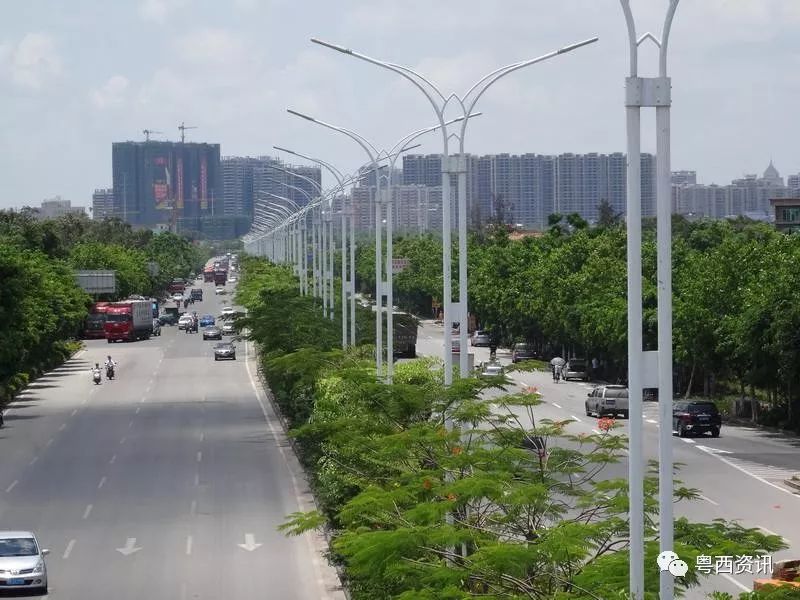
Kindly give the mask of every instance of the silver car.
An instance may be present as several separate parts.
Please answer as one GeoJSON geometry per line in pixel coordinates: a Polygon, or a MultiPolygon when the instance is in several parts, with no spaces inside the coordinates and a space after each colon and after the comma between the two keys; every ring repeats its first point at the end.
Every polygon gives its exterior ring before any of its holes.
{"type": "Polygon", "coordinates": [[[0,588],[5,589],[35,590],[42,595],[46,595],[48,587],[47,572],[44,557],[49,554],[49,550],[41,549],[34,534],[27,531],[0,531],[0,588]]]}
{"type": "Polygon", "coordinates": [[[222,334],[225,335],[233,335],[237,332],[233,323],[226,323],[222,325],[222,334]]]}
{"type": "Polygon", "coordinates": [[[214,346],[214,357],[215,361],[221,360],[225,359],[236,360],[235,347],[230,343],[221,343],[214,346]]]}

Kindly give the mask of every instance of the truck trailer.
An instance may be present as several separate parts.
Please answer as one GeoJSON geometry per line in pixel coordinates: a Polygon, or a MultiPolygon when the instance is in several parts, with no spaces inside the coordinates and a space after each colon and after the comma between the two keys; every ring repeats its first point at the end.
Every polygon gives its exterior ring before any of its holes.
{"type": "Polygon", "coordinates": [[[109,344],[115,341],[135,341],[141,339],[149,339],[152,332],[153,311],[151,300],[128,300],[110,304],[106,311],[105,336],[109,344]]]}
{"type": "Polygon", "coordinates": [[[214,273],[214,281],[215,285],[220,286],[225,286],[227,281],[227,270],[217,269],[214,273]]]}

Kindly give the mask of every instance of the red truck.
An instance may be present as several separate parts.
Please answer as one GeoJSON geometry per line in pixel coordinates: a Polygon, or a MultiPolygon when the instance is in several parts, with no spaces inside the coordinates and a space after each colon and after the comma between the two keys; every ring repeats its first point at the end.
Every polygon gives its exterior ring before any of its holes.
{"type": "Polygon", "coordinates": [[[87,339],[101,339],[105,337],[105,331],[104,326],[106,319],[106,312],[109,302],[95,302],[90,308],[89,313],[84,323],[83,333],[83,337],[87,339]]]}
{"type": "Polygon", "coordinates": [[[184,293],[186,288],[186,283],[184,279],[176,278],[170,283],[168,287],[168,291],[172,294],[177,293],[184,293]]]}
{"type": "Polygon", "coordinates": [[[214,281],[215,285],[220,286],[225,286],[227,279],[227,270],[221,269],[217,269],[214,273],[214,281]]]}
{"type": "Polygon", "coordinates": [[[209,266],[209,267],[204,268],[203,277],[204,275],[204,282],[214,282],[214,277],[215,273],[214,268],[209,266]]]}
{"type": "Polygon", "coordinates": [[[148,300],[128,300],[111,304],[106,308],[105,334],[108,344],[118,340],[127,341],[134,341],[140,339],[148,339],[152,333],[153,321],[152,303],[148,300]]]}

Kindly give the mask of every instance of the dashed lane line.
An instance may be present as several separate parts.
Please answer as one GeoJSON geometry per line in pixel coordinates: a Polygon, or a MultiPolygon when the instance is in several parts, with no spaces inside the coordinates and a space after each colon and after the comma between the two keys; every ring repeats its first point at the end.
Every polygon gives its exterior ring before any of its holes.
{"type": "Polygon", "coordinates": [[[199,462],[197,463],[202,462],[202,451],[198,451],[196,455],[196,461],[199,462]]]}
{"type": "Polygon", "coordinates": [[[64,423],[59,427],[58,431],[60,432],[64,431],[64,430],[66,427],[67,426],[66,423],[64,423]]]}
{"type": "Polygon", "coordinates": [[[196,500],[192,500],[190,507],[190,513],[191,517],[196,515],[197,506],[197,502],[196,500]]]}
{"type": "Polygon", "coordinates": [[[109,462],[109,464],[114,464],[116,460],[117,456],[115,453],[111,458],[109,462]]]}
{"type": "Polygon", "coordinates": [[[126,441],[126,436],[123,436],[120,441],[120,445],[123,445],[126,441]]]}
{"type": "Polygon", "coordinates": [[[101,489],[103,487],[107,480],[107,476],[103,476],[100,480],[98,484],[97,489],[101,489]]]}
{"type": "Polygon", "coordinates": [[[186,545],[186,555],[191,555],[192,551],[192,542],[193,544],[192,536],[187,536],[186,545]]]}
{"type": "Polygon", "coordinates": [[[730,575],[723,573],[719,573],[721,576],[736,586],[741,590],[747,592],[753,591],[751,589],[740,582],[730,575]]]}
{"type": "Polygon", "coordinates": [[[699,495],[699,498],[715,506],[719,506],[719,503],[718,503],[704,495],[699,495]]]}
{"type": "Polygon", "coordinates": [[[580,418],[574,415],[570,415],[570,417],[574,420],[578,422],[584,422],[580,418]]]}
{"type": "Polygon", "coordinates": [[[76,539],[71,539],[68,544],[62,556],[63,559],[68,559],[76,543],[76,539]]]}
{"type": "Polygon", "coordinates": [[[562,406],[557,403],[553,402],[552,405],[557,408],[560,409],[562,409],[562,406]]]}
{"type": "Polygon", "coordinates": [[[88,504],[83,514],[82,519],[84,520],[88,519],[89,516],[93,508],[93,504],[88,504]]]}
{"type": "Polygon", "coordinates": [[[36,456],[34,456],[29,463],[29,467],[30,466],[34,465],[38,460],[38,457],[36,456]]]}
{"type": "Polygon", "coordinates": [[[18,480],[14,480],[6,489],[6,493],[10,493],[17,485],[18,484],[18,480]]]}
{"type": "Polygon", "coordinates": [[[73,409],[72,413],[71,411],[71,416],[73,416],[73,417],[77,414],[78,410],[79,409],[73,409]]]}

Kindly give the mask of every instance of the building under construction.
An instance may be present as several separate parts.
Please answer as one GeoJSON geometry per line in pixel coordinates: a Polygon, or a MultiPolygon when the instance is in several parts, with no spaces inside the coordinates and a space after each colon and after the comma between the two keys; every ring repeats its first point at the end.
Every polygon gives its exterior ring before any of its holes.
{"type": "Polygon", "coordinates": [[[185,230],[200,231],[204,228],[202,223],[216,216],[223,216],[222,205],[223,196],[219,144],[145,140],[112,143],[112,165],[114,208],[114,216],[138,227],[177,231],[185,230]]]}

